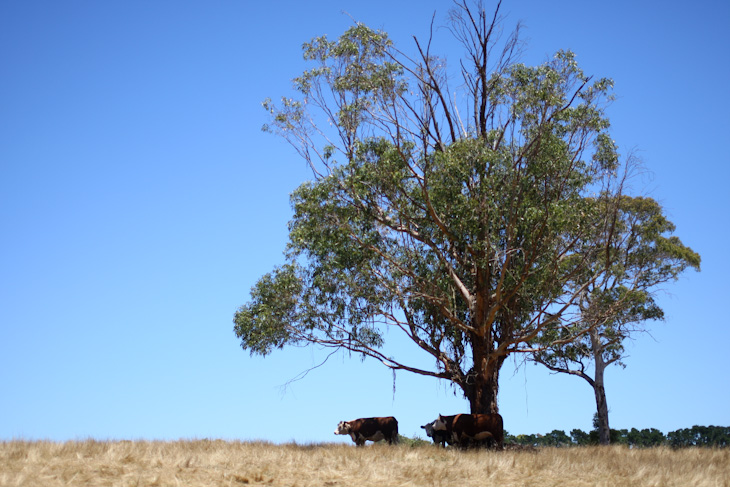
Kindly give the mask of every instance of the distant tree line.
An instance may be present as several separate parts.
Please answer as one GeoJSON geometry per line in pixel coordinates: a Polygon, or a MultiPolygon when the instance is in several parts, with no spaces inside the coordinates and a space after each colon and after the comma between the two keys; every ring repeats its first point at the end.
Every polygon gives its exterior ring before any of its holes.
{"type": "MultiPolygon", "coordinates": [[[[635,428],[618,430],[610,429],[610,444],[620,444],[632,447],[644,447],[667,446],[678,448],[685,447],[725,447],[730,446],[730,427],[716,426],[696,426],[670,432],[666,435],[654,428],[648,428],[640,430],[635,428]]],[[[597,429],[587,432],[577,429],[572,429],[569,435],[561,430],[554,430],[548,434],[511,435],[505,431],[505,443],[510,443],[538,447],[542,446],[561,447],[599,445],[599,433],[597,429]]]]}

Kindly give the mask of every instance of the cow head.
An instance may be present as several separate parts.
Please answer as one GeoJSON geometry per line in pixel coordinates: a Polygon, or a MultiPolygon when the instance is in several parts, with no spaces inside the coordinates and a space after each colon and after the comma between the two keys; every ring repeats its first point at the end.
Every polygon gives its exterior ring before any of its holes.
{"type": "Polygon", "coordinates": [[[432,422],[422,426],[420,427],[424,429],[427,436],[433,438],[434,432],[434,422],[432,422]]]}
{"type": "Polygon", "coordinates": [[[350,424],[346,421],[340,421],[338,425],[336,430],[334,432],[335,435],[345,435],[350,434],[351,430],[351,428],[350,424]]]}
{"type": "Polygon", "coordinates": [[[439,416],[432,424],[433,431],[434,430],[447,430],[446,420],[443,416],[439,414],[439,416]]]}

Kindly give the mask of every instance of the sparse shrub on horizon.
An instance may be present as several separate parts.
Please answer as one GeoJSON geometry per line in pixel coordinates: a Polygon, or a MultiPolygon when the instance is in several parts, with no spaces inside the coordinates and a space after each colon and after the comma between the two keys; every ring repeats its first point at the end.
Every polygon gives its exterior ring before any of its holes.
{"type": "Polygon", "coordinates": [[[434,444],[430,440],[426,440],[416,435],[410,438],[399,434],[398,437],[398,444],[409,447],[421,447],[428,446],[434,444]]]}

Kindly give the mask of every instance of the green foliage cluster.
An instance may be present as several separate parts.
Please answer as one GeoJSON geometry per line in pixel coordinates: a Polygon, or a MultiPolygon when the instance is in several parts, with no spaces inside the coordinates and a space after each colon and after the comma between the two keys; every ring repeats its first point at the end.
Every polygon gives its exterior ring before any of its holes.
{"type": "Polygon", "coordinates": [[[600,354],[601,363],[607,365],[617,362],[620,366],[624,351],[624,340],[633,333],[641,330],[640,325],[646,321],[663,319],[664,313],[654,299],[655,288],[660,284],[676,280],[689,267],[700,270],[700,256],[671,233],[675,231],[675,225],[667,219],[660,204],[652,198],[622,195],[618,201],[619,216],[615,221],[612,239],[606,243],[606,261],[596,260],[595,265],[609,264],[603,276],[590,285],[580,299],[581,319],[571,327],[546,329],[538,339],[545,346],[533,355],[533,359],[557,372],[580,374],[586,363],[596,359],[596,354],[600,354]],[[575,333],[586,329],[587,325],[595,331],[594,335],[575,333]]]}
{"type": "Polygon", "coordinates": [[[711,447],[725,447],[730,446],[730,427],[706,426],[694,426],[691,428],[681,429],[668,433],[667,438],[667,444],[674,447],[702,446],[711,447]]]}

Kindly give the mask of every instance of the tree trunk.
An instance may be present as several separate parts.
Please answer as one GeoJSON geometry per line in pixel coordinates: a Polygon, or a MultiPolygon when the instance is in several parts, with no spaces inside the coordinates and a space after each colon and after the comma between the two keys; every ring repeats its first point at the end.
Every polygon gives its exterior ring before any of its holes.
{"type": "Polygon", "coordinates": [[[475,346],[474,355],[475,364],[470,374],[468,387],[464,389],[465,395],[470,404],[470,413],[475,414],[499,413],[499,410],[497,401],[499,388],[499,373],[505,357],[491,357],[486,353],[484,349],[479,350],[475,346]]]}
{"type": "Polygon", "coordinates": [[[471,304],[471,312],[473,319],[472,325],[476,331],[470,334],[470,340],[472,348],[473,365],[466,377],[467,388],[464,388],[465,396],[469,401],[471,414],[495,414],[499,412],[497,400],[499,388],[499,373],[505,357],[495,356],[494,343],[492,329],[493,324],[488,317],[490,297],[492,292],[489,280],[489,272],[485,269],[478,268],[476,273],[477,291],[471,304]]]}
{"type": "Polygon", "coordinates": [[[594,389],[597,407],[597,419],[599,435],[599,440],[601,445],[608,445],[610,442],[610,431],[608,413],[605,391],[603,384],[599,385],[597,381],[594,389]]]}
{"type": "Polygon", "coordinates": [[[597,408],[597,426],[599,434],[599,441],[601,445],[608,445],[610,442],[610,429],[609,424],[608,409],[604,384],[604,373],[606,366],[603,356],[603,351],[597,330],[593,329],[590,333],[595,365],[595,372],[593,385],[597,408]]]}

